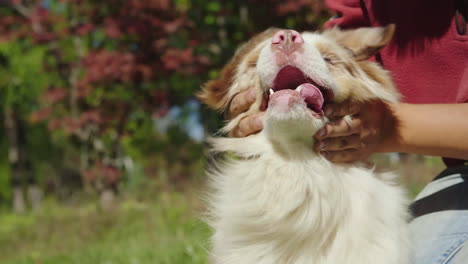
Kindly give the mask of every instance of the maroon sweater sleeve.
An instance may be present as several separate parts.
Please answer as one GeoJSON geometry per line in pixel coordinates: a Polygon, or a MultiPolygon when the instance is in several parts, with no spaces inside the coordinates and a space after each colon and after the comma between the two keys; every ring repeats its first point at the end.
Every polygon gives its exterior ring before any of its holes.
{"type": "Polygon", "coordinates": [[[361,7],[361,0],[326,0],[327,7],[335,12],[337,15],[325,23],[324,28],[331,28],[337,26],[344,29],[350,28],[363,27],[367,27],[371,26],[368,18],[361,7]]]}

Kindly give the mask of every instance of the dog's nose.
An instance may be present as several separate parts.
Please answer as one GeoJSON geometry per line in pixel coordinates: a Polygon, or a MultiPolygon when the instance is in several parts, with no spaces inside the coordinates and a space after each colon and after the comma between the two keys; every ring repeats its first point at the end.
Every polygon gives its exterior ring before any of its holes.
{"type": "Polygon", "coordinates": [[[272,41],[272,46],[281,50],[287,53],[290,53],[294,51],[301,46],[304,42],[304,40],[300,33],[296,31],[292,30],[280,30],[273,36],[272,41]]]}

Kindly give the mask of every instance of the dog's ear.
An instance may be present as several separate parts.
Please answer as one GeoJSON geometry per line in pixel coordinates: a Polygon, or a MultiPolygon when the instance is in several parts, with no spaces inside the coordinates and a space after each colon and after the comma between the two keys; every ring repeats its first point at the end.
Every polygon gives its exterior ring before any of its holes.
{"type": "MultiPolygon", "coordinates": [[[[245,57],[251,51],[260,43],[273,36],[280,29],[276,28],[270,28],[253,37],[246,43],[237,49],[234,56],[224,67],[217,78],[209,81],[203,85],[201,90],[195,96],[203,103],[216,110],[223,111],[227,106],[230,99],[229,90],[232,84],[239,65],[245,57]]],[[[258,59],[258,57],[252,56],[258,59]]]]}
{"type": "Polygon", "coordinates": [[[231,83],[232,78],[235,70],[227,65],[222,71],[219,78],[209,81],[203,85],[201,91],[196,93],[196,97],[203,103],[207,105],[211,108],[216,110],[223,111],[228,103],[228,89],[231,83]]]}
{"type": "Polygon", "coordinates": [[[395,24],[390,24],[385,27],[371,27],[348,30],[341,30],[336,27],[330,30],[325,31],[323,34],[328,37],[335,40],[339,44],[352,51],[355,58],[357,61],[368,59],[389,43],[394,35],[395,29],[395,24]]]}

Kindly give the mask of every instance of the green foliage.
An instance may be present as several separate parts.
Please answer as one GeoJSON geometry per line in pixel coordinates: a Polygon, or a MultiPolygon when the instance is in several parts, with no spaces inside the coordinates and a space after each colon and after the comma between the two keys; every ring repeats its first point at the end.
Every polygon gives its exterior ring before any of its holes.
{"type": "Polygon", "coordinates": [[[6,159],[0,159],[0,208],[5,207],[6,205],[6,201],[9,201],[9,197],[11,196],[10,181],[10,175],[9,166],[6,159]]]}
{"type": "MultiPolygon", "coordinates": [[[[1,116],[0,120],[3,122],[4,111],[9,108],[14,110],[27,128],[28,133],[26,139],[30,144],[23,142],[18,142],[23,145],[26,144],[28,154],[31,160],[42,161],[47,158],[53,158],[52,151],[54,147],[50,145],[49,137],[46,131],[45,125],[33,126],[28,126],[29,114],[39,108],[38,98],[46,88],[49,78],[42,68],[42,64],[46,49],[44,47],[35,45],[26,40],[17,40],[17,41],[5,43],[0,43],[0,56],[3,60],[0,64],[0,92],[1,116]]],[[[7,144],[5,131],[1,131],[0,146],[0,201],[8,201],[11,193],[10,188],[10,169],[9,171],[7,144]]],[[[2,123],[0,128],[4,128],[2,123]]]]}
{"type": "Polygon", "coordinates": [[[38,108],[38,104],[37,100],[40,94],[45,90],[47,82],[47,77],[42,68],[43,59],[45,51],[44,47],[33,45],[26,40],[20,40],[10,43],[0,43],[0,54],[4,59],[3,67],[0,66],[0,94],[2,94],[3,102],[3,107],[12,107],[24,113],[28,113],[38,108]]]}
{"type": "MultiPolygon", "coordinates": [[[[18,122],[27,127],[27,142],[21,142],[22,153],[27,153],[25,159],[32,162],[38,179],[60,178],[61,170],[71,168],[90,181],[96,178],[104,178],[104,184],[115,184],[102,175],[133,175],[124,168],[123,161],[129,159],[149,177],[178,183],[199,174],[203,156],[202,143],[194,142],[187,134],[186,124],[195,110],[186,110],[187,103],[194,98],[194,94],[204,82],[215,76],[239,46],[255,34],[271,26],[313,30],[319,26],[322,18],[328,16],[322,5],[312,5],[321,0],[307,1],[250,0],[242,1],[189,0],[159,1],[82,0],[78,1],[44,0],[15,1],[8,0],[0,9],[0,101],[4,107],[13,107],[20,115],[18,122]],[[183,110],[176,121],[163,132],[155,126],[155,119],[163,118],[166,111],[175,105],[183,110]]],[[[218,128],[222,122],[216,113],[203,109],[201,123],[209,135],[218,128]]],[[[9,173],[6,155],[2,155],[5,169],[0,166],[0,182],[8,182],[9,173]]],[[[8,199],[9,189],[0,187],[0,199],[8,199]]],[[[3,136],[0,153],[7,153],[8,146],[3,136]]]]}

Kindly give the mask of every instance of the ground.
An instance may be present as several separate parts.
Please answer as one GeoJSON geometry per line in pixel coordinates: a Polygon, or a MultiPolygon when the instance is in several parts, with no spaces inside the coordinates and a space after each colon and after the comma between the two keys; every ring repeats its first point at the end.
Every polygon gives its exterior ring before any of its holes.
{"type": "Polygon", "coordinates": [[[3,264],[56,264],[78,263],[83,264],[111,264],[115,263],[130,264],[144,264],[148,263],[165,264],[191,263],[196,264],[206,263],[206,252],[209,230],[203,223],[198,221],[189,197],[176,192],[164,192],[159,194],[157,198],[144,200],[133,198],[127,198],[122,202],[119,210],[105,213],[99,210],[95,202],[83,203],[71,206],[59,205],[52,200],[47,201],[40,212],[21,215],[5,213],[0,214],[0,254],[3,264]]]}

